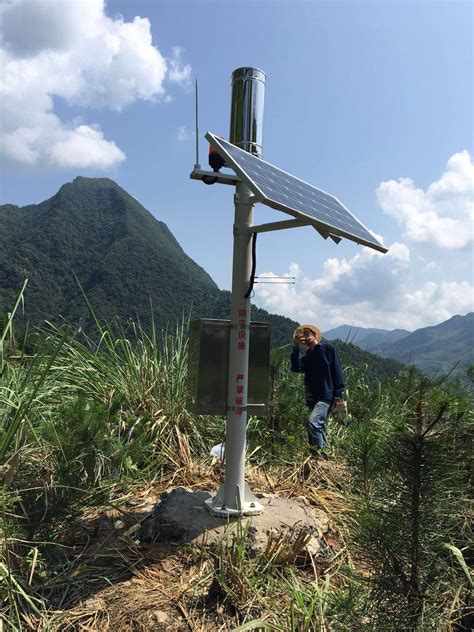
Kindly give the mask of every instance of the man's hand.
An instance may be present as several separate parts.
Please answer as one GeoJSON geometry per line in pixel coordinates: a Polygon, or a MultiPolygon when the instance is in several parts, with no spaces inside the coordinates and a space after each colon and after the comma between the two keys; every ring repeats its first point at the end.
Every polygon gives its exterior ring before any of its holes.
{"type": "Polygon", "coordinates": [[[347,416],[348,409],[347,408],[347,402],[343,398],[339,397],[334,397],[332,409],[332,414],[334,418],[338,421],[342,423],[344,422],[347,416]]]}
{"type": "Polygon", "coordinates": [[[295,336],[294,340],[295,340],[296,343],[301,344],[305,344],[305,342],[306,340],[303,332],[298,332],[295,336]]]}

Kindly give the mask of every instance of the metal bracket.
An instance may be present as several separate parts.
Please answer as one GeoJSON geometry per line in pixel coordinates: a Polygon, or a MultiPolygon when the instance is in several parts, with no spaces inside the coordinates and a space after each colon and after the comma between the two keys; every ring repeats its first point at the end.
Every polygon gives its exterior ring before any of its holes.
{"type": "Polygon", "coordinates": [[[220,487],[214,498],[210,498],[205,501],[205,504],[212,515],[223,517],[228,519],[232,517],[256,515],[262,513],[264,508],[252,492],[247,482],[244,480],[244,488],[242,491],[239,486],[235,489],[236,503],[235,501],[236,508],[227,508],[224,503],[225,495],[225,484],[220,487]]]}
{"type": "Polygon", "coordinates": [[[236,235],[247,235],[252,234],[253,230],[250,230],[251,227],[247,225],[243,224],[237,225],[239,224],[233,224],[233,234],[236,235]]]}
{"type": "Polygon", "coordinates": [[[241,198],[240,194],[236,192],[234,195],[234,204],[254,204],[260,201],[255,195],[251,195],[245,196],[244,200],[242,202],[240,198],[241,198]]]}
{"type": "Polygon", "coordinates": [[[341,241],[341,237],[325,231],[318,227],[313,222],[300,219],[294,219],[292,220],[287,220],[258,225],[242,226],[234,226],[234,234],[249,234],[267,232],[292,228],[311,226],[325,239],[330,238],[337,244],[341,241]]]}
{"type": "Polygon", "coordinates": [[[273,231],[277,230],[281,230],[289,228],[304,227],[312,224],[311,222],[298,219],[292,220],[287,220],[258,225],[253,225],[241,227],[234,229],[237,234],[249,234],[273,231]]]}
{"type": "Polygon", "coordinates": [[[235,185],[241,182],[241,178],[234,174],[209,171],[194,168],[190,175],[190,179],[199,180],[204,181],[206,178],[211,179],[215,179],[215,183],[225,184],[230,185],[235,185]]]}
{"type": "Polygon", "coordinates": [[[339,244],[342,239],[342,238],[329,232],[325,231],[317,226],[313,225],[313,227],[326,241],[328,237],[332,239],[336,244],[339,244]]]}
{"type": "Polygon", "coordinates": [[[227,410],[234,411],[234,412],[238,410],[243,411],[247,411],[250,407],[253,408],[264,408],[268,405],[264,403],[260,403],[262,404],[248,404],[244,406],[235,406],[229,405],[227,406],[227,410]]]}

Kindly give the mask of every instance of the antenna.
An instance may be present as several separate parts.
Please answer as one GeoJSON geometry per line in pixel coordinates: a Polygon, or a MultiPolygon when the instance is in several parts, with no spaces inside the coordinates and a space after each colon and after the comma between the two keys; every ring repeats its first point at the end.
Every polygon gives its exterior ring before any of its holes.
{"type": "Polygon", "coordinates": [[[296,284],[295,280],[295,276],[286,276],[282,277],[276,276],[256,276],[254,283],[275,284],[290,284],[294,285],[296,284]],[[266,279],[262,280],[259,279],[266,279]]]}
{"type": "Polygon", "coordinates": [[[199,125],[198,127],[199,121],[199,99],[198,84],[198,80],[196,77],[195,86],[195,131],[196,153],[196,160],[194,168],[200,170],[201,166],[199,163],[199,125]]]}

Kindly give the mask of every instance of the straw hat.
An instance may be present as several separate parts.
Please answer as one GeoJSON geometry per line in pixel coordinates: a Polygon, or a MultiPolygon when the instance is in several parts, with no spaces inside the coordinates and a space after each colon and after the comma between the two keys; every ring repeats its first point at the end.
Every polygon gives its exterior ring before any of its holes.
{"type": "Polygon", "coordinates": [[[293,336],[293,340],[294,344],[302,345],[303,343],[297,340],[297,336],[303,333],[305,329],[313,332],[315,336],[317,343],[319,343],[321,339],[321,332],[319,328],[312,324],[302,324],[294,331],[293,336]]]}

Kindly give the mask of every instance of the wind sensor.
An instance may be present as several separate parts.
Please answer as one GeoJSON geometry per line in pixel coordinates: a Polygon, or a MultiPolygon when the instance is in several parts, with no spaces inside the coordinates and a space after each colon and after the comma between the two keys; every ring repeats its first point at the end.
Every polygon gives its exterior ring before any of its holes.
{"type": "MultiPolygon", "coordinates": [[[[257,233],[311,225],[325,239],[330,238],[337,244],[344,238],[383,253],[388,252],[372,234],[337,198],[297,178],[262,159],[263,118],[266,74],[257,68],[243,67],[232,72],[232,93],[230,142],[208,131],[206,138],[210,144],[210,163],[214,171],[203,171],[199,165],[198,148],[196,144],[196,165],[189,177],[210,184],[220,183],[235,186],[234,202],[235,206],[232,287],[225,453],[225,479],[215,497],[205,503],[214,515],[229,516],[240,514],[247,515],[261,513],[262,507],[245,481],[246,428],[248,412],[248,388],[250,321],[250,289],[255,281],[252,266],[252,251],[257,233]],[[285,220],[257,225],[253,223],[253,210],[256,203],[261,203],[292,217],[285,220]],[[220,173],[222,166],[232,169],[236,174],[220,173]]],[[[197,124],[198,100],[196,83],[196,143],[198,128],[197,124]]]]}

